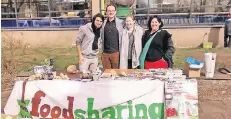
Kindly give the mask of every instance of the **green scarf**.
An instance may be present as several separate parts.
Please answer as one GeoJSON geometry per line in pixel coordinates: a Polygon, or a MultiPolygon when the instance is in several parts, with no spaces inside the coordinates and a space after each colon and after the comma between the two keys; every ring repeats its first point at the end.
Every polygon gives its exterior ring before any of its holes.
{"type": "Polygon", "coordinates": [[[149,39],[145,45],[142,52],[140,56],[140,69],[144,69],[145,68],[144,65],[145,59],[149,48],[152,41],[158,32],[162,31],[160,30],[158,30],[153,36],[149,38],[149,39]]]}

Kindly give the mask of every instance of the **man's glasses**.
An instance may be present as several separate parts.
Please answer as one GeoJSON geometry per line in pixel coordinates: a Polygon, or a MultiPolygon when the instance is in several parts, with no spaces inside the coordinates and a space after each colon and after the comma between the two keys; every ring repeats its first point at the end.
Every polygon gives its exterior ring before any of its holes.
{"type": "Polygon", "coordinates": [[[108,10],[105,12],[115,12],[115,10],[108,10]]]}

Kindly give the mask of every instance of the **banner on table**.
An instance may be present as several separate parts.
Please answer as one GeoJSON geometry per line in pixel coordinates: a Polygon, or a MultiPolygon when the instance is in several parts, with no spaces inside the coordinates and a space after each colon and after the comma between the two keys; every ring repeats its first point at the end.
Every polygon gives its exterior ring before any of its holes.
{"type": "Polygon", "coordinates": [[[28,81],[23,91],[23,81],[16,82],[8,101],[4,110],[6,114],[17,115],[22,117],[43,118],[58,118],[93,119],[101,119],[105,118],[112,119],[139,119],[164,119],[164,82],[158,81],[100,81],[84,83],[82,82],[58,80],[56,81],[42,80],[44,81],[28,81]]]}

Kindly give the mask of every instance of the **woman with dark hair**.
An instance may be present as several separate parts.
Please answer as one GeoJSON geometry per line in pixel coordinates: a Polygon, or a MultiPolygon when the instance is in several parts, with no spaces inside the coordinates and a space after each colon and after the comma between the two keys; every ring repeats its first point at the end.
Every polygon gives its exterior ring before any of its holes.
{"type": "Polygon", "coordinates": [[[102,26],[103,25],[104,17],[102,14],[99,13],[95,15],[92,20],[92,23],[88,23],[85,25],[80,27],[79,30],[77,37],[76,44],[78,53],[78,57],[79,69],[81,72],[89,71],[93,72],[93,73],[97,71],[98,63],[98,59],[99,47],[98,49],[100,35],[102,26]]]}
{"type": "Polygon", "coordinates": [[[163,23],[160,17],[156,16],[153,16],[152,18],[151,16],[148,22],[148,30],[146,30],[142,38],[142,44],[143,50],[140,57],[140,68],[144,69],[163,68],[172,68],[173,63],[172,58],[173,55],[175,51],[175,49],[173,45],[173,42],[171,38],[172,35],[167,31],[162,29],[163,25],[163,23]]]}

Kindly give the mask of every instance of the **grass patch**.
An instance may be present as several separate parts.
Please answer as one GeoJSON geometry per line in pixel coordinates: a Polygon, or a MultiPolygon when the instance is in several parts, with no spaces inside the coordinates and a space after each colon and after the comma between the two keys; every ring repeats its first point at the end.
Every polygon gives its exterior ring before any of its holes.
{"type": "Polygon", "coordinates": [[[198,60],[204,62],[204,53],[210,52],[215,53],[217,53],[216,69],[223,67],[226,65],[231,63],[231,61],[229,60],[225,60],[228,59],[231,57],[231,49],[227,48],[214,48],[210,49],[196,48],[179,48],[177,49],[176,50],[176,51],[174,55],[174,67],[176,68],[180,68],[182,69],[184,67],[185,59],[187,56],[193,57],[198,60]]]}
{"type": "MultiPolygon", "coordinates": [[[[19,70],[22,72],[32,71],[34,66],[37,65],[41,65],[44,59],[48,59],[51,58],[55,59],[54,66],[55,67],[57,71],[64,71],[68,65],[77,64],[78,64],[77,57],[78,57],[76,48],[36,48],[32,49],[28,49],[26,52],[27,56],[23,57],[23,63],[20,64],[17,68],[17,70],[19,70]]],[[[197,58],[201,61],[202,58],[203,60],[204,54],[205,53],[209,51],[201,48],[177,48],[174,57],[174,67],[176,68],[180,68],[182,69],[184,67],[184,63],[186,56],[191,56],[197,58]]],[[[210,49],[209,52],[226,53],[228,54],[231,53],[231,49],[221,48],[213,48],[215,49],[210,49]]],[[[219,64],[218,62],[217,67],[222,67],[225,65],[223,64],[219,64]]],[[[100,65],[101,63],[101,58],[99,57],[100,65]]]]}

